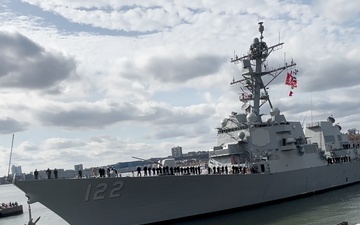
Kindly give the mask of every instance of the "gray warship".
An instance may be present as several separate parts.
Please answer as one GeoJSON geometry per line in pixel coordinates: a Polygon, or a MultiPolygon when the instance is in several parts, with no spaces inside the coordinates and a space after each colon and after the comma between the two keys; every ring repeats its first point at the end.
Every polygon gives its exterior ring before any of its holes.
{"type": "Polygon", "coordinates": [[[350,139],[358,130],[351,130],[343,134],[339,125],[335,124],[335,119],[331,116],[323,121],[312,122],[304,126],[299,122],[288,121],[278,108],[273,107],[269,97],[268,85],[283,72],[297,65],[292,61],[275,70],[266,65],[268,56],[274,51],[282,47],[283,42],[269,47],[263,40],[264,25],[260,21],[259,26],[260,38],[255,38],[247,54],[241,57],[236,56],[230,61],[242,65],[241,80],[232,80],[231,85],[241,85],[244,92],[240,96],[242,113],[233,112],[226,118],[222,120],[217,130],[217,144],[209,150],[209,173],[198,175],[173,175],[161,176],[69,179],[13,180],[13,184],[26,194],[29,204],[39,202],[54,212],[72,225],[146,224],[172,220],[268,203],[314,193],[360,182],[359,144],[350,139]],[[265,105],[269,106],[269,118],[263,121],[261,109],[265,105]],[[265,76],[270,77],[270,82],[264,83],[265,76]]]}

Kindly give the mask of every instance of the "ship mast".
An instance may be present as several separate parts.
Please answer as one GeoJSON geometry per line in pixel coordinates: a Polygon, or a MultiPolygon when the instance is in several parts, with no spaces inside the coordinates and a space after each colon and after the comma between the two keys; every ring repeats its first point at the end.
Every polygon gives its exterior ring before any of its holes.
{"type": "Polygon", "coordinates": [[[253,101],[253,105],[251,108],[245,107],[246,112],[255,114],[256,118],[256,122],[261,122],[260,108],[264,103],[268,102],[271,109],[273,109],[267,90],[267,86],[282,72],[287,68],[292,67],[296,65],[292,60],[290,64],[285,63],[283,67],[272,69],[267,68],[264,63],[271,52],[282,48],[283,43],[279,43],[269,47],[267,45],[263,40],[263,35],[264,29],[263,22],[258,22],[259,26],[260,38],[254,38],[254,42],[251,45],[248,54],[241,57],[235,56],[235,58],[231,58],[231,62],[236,64],[242,61],[243,69],[242,75],[243,79],[231,82],[230,85],[241,83],[251,94],[244,93],[240,96],[240,100],[246,103],[249,101],[253,101]],[[266,84],[263,83],[262,76],[269,75],[273,78],[266,84]],[[259,101],[263,101],[261,105],[259,101]],[[262,70],[264,66],[264,71],[262,70]]]}

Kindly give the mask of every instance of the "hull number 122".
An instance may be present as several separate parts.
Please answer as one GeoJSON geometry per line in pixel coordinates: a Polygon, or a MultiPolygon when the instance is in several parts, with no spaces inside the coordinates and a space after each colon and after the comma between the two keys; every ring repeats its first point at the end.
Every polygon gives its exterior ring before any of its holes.
{"type": "Polygon", "coordinates": [[[85,195],[85,201],[94,200],[102,200],[106,198],[115,198],[120,197],[120,190],[123,188],[124,184],[122,181],[117,181],[119,182],[115,182],[110,188],[110,192],[109,193],[107,192],[108,188],[108,184],[106,183],[100,183],[95,186],[97,187],[93,187],[93,185],[89,184],[85,195]]]}

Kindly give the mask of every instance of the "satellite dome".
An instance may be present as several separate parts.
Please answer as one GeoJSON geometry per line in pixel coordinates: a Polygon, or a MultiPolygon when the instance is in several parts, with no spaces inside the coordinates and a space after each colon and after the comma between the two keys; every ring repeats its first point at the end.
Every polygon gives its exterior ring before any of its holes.
{"type": "Polygon", "coordinates": [[[246,121],[252,123],[255,122],[257,119],[257,117],[255,113],[252,112],[248,114],[246,118],[248,120],[246,121]]]}
{"type": "Polygon", "coordinates": [[[277,116],[280,115],[280,110],[277,108],[273,108],[271,112],[272,117],[273,116],[277,116]]]}
{"type": "Polygon", "coordinates": [[[256,39],[255,37],[253,41],[255,44],[259,43],[259,39],[256,37],[256,39]]]}
{"type": "Polygon", "coordinates": [[[335,119],[331,116],[330,115],[327,119],[327,121],[331,122],[332,123],[336,122],[335,121],[335,119]]]}

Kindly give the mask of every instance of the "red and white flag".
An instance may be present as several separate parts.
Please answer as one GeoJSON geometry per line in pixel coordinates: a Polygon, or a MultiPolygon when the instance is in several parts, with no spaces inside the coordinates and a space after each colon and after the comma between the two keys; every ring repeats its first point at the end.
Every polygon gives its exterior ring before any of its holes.
{"type": "Polygon", "coordinates": [[[297,80],[295,76],[293,76],[292,81],[292,86],[291,84],[292,88],[297,88],[297,80]]]}
{"type": "MultiPolygon", "coordinates": [[[[285,85],[287,85],[291,86],[291,89],[297,88],[297,78],[295,76],[298,72],[298,70],[293,71],[287,72],[286,81],[285,80],[285,85]]],[[[290,97],[293,96],[293,91],[290,90],[289,95],[290,97]]]]}
{"type": "Polygon", "coordinates": [[[286,78],[285,84],[291,86],[293,82],[293,78],[292,74],[288,72],[286,78]]]}

